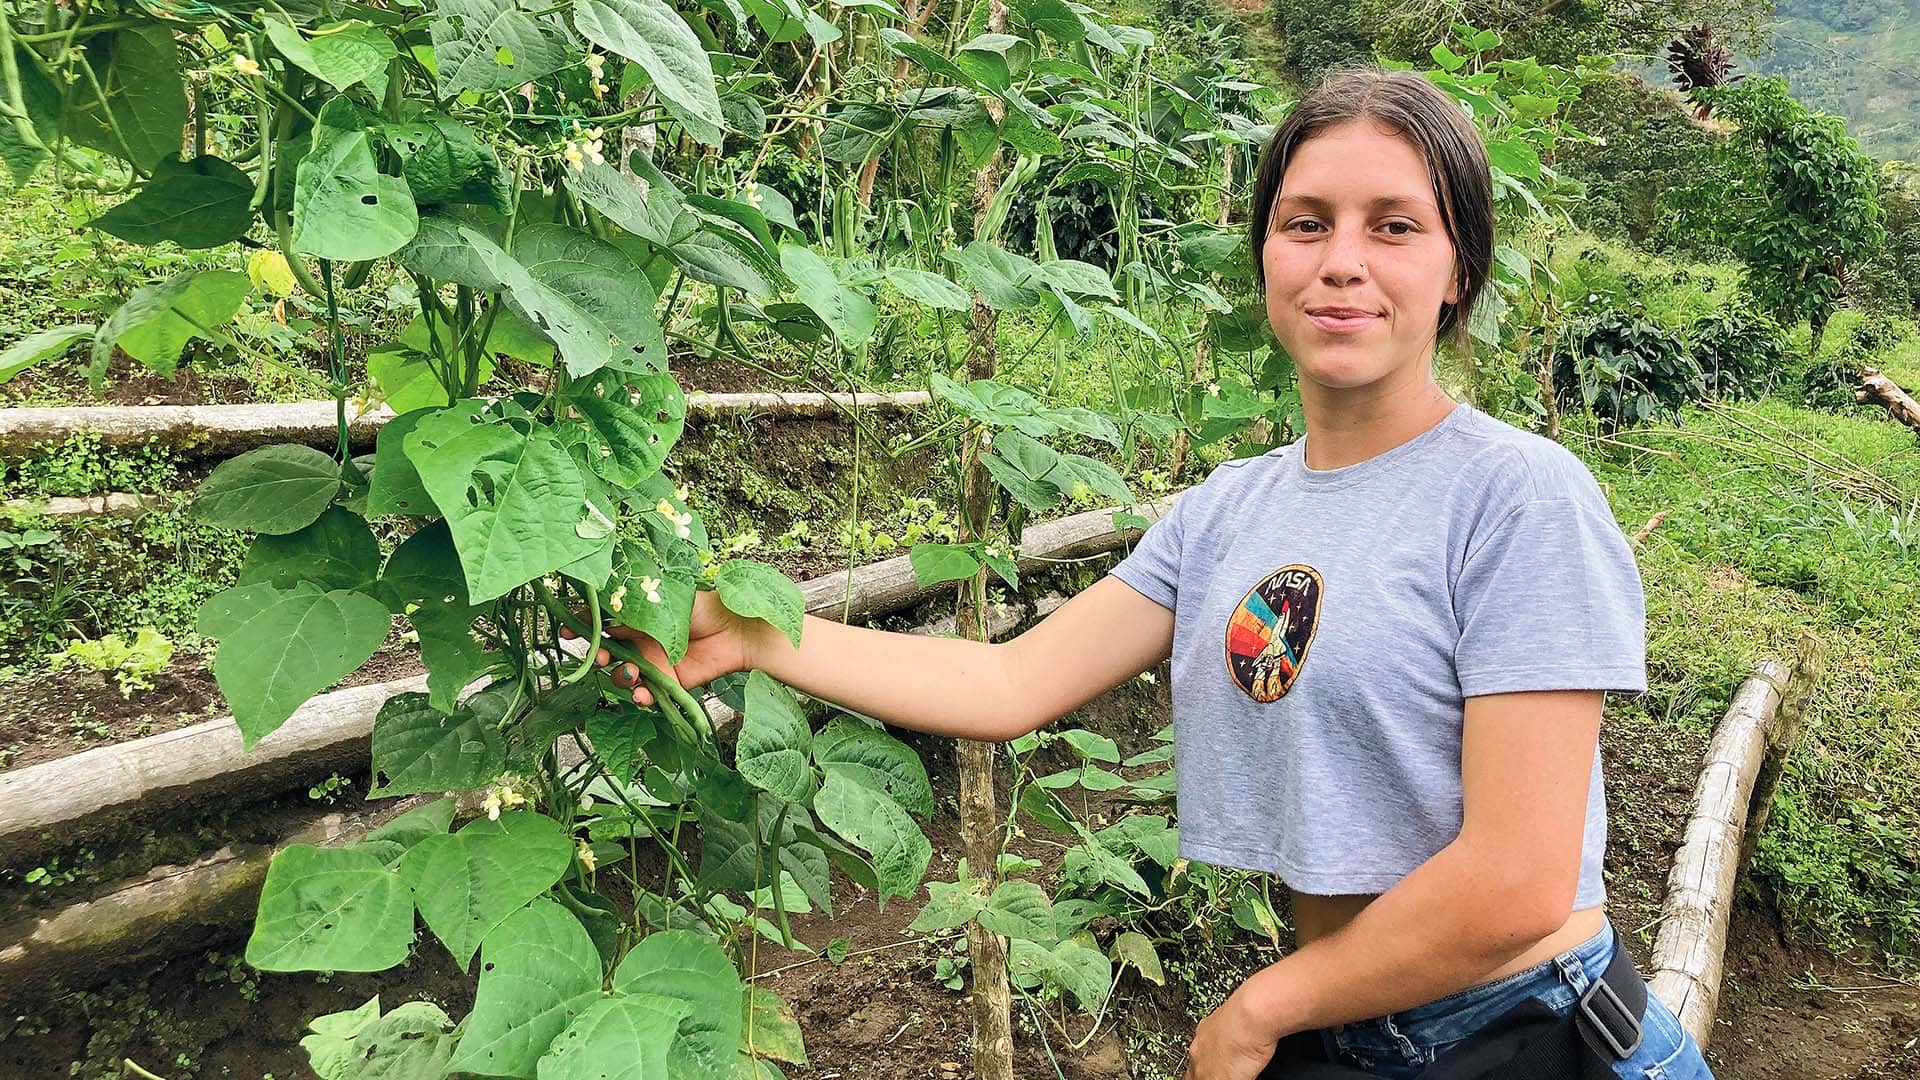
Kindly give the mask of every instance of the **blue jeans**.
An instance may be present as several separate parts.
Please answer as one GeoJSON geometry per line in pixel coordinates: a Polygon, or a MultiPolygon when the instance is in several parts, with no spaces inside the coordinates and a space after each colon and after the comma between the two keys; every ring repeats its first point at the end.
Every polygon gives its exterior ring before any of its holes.
{"type": "MultiPolygon", "coordinates": [[[[1527,998],[1538,997],[1559,1015],[1571,1014],[1581,992],[1601,977],[1612,958],[1617,943],[1610,923],[1587,941],[1543,963],[1483,985],[1469,988],[1402,1012],[1318,1031],[1329,1058],[1389,1080],[1409,1080],[1487,1023],[1527,998]]],[[[1642,1022],[1643,1041],[1630,1059],[1612,1063],[1622,1080],[1714,1080],[1700,1050],[1668,1008],[1649,992],[1642,1022]]]]}

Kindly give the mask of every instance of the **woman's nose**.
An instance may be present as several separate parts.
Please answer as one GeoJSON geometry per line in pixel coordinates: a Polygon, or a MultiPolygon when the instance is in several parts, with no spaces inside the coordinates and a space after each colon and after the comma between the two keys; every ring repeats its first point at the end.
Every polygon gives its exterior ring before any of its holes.
{"type": "Polygon", "coordinates": [[[1364,277],[1366,273],[1361,242],[1350,231],[1336,229],[1322,249],[1321,275],[1331,284],[1344,285],[1364,277]]]}

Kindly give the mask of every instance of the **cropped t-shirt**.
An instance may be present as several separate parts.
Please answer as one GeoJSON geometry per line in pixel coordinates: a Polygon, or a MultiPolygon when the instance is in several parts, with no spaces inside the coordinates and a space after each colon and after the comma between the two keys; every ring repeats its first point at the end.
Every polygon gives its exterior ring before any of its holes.
{"type": "MultiPolygon", "coordinates": [[[[1305,466],[1305,438],[1257,457],[1225,462],[1182,495],[1111,574],[1176,614],[1171,664],[1180,854],[1192,860],[1275,873],[1292,889],[1311,894],[1382,893],[1457,837],[1463,821],[1461,755],[1465,697],[1514,691],[1576,689],[1645,692],[1644,595],[1634,556],[1591,472],[1567,449],[1462,403],[1437,425],[1373,458],[1329,471],[1305,466]]],[[[1601,904],[1607,814],[1597,747],[1590,776],[1576,910],[1601,904]]]]}

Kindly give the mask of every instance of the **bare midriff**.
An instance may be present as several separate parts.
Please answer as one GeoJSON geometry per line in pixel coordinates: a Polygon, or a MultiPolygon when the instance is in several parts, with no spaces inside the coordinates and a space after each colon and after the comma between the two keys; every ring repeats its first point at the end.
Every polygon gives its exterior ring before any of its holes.
{"type": "MultiPolygon", "coordinates": [[[[1378,894],[1330,896],[1296,892],[1291,893],[1296,942],[1302,946],[1340,929],[1376,898],[1378,894]]],[[[1606,920],[1605,908],[1593,907],[1574,911],[1558,930],[1537,942],[1481,979],[1480,983],[1490,982],[1535,966],[1583,943],[1600,931],[1606,920]]]]}

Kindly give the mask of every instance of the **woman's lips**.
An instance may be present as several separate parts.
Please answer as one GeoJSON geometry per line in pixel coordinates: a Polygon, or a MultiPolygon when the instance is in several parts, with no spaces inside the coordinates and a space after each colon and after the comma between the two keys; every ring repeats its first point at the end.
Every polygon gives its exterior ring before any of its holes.
{"type": "Polygon", "coordinates": [[[1374,315],[1362,315],[1354,314],[1342,315],[1320,314],[1309,314],[1309,319],[1324,331],[1336,334],[1349,334],[1356,333],[1370,326],[1378,317],[1374,315]]]}

